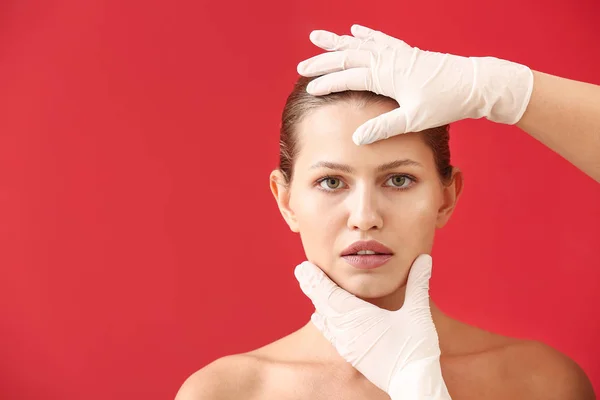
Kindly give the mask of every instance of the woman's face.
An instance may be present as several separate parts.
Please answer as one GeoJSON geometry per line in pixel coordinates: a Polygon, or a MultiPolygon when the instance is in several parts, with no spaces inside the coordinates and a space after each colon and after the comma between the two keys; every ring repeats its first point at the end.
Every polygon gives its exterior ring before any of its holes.
{"type": "Polygon", "coordinates": [[[294,176],[288,188],[274,183],[282,179],[278,170],[273,172],[271,185],[283,215],[292,230],[300,233],[307,259],[318,266],[342,288],[363,299],[374,299],[390,296],[405,285],[411,264],[420,253],[431,253],[435,229],[443,226],[450,216],[460,190],[460,175],[457,183],[457,171],[450,186],[443,186],[436,170],[432,151],[420,137],[421,133],[410,133],[359,147],[352,142],[352,133],[365,121],[396,108],[393,103],[381,103],[358,107],[354,103],[340,102],[318,108],[303,119],[298,128],[299,152],[294,165],[294,176]],[[384,264],[372,269],[358,268],[341,255],[351,244],[363,240],[376,240],[391,250],[392,255],[384,264]]]}

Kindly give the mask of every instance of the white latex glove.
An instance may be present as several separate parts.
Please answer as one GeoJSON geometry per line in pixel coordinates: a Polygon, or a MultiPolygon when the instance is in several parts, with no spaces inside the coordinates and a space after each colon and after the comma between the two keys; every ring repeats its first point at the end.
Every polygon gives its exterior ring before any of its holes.
{"type": "Polygon", "coordinates": [[[508,124],[515,124],[520,120],[529,102],[533,88],[533,73],[527,66],[491,57],[467,57],[421,50],[410,46],[403,41],[366,27],[354,24],[351,29],[353,36],[340,36],[324,30],[311,31],[310,39],[315,45],[330,52],[317,55],[298,64],[298,73],[308,77],[324,75],[310,83],[307,90],[310,94],[319,95],[348,90],[368,90],[394,99],[399,103],[399,108],[368,121],[359,127],[352,138],[356,144],[365,144],[407,132],[417,132],[463,119],[485,117],[491,121],[508,124]]]}
{"type": "Polygon", "coordinates": [[[303,291],[312,301],[316,309],[311,319],[314,324],[332,344],[341,356],[373,383],[388,394],[393,400],[450,399],[442,374],[439,360],[440,352],[438,337],[431,315],[429,303],[429,280],[431,275],[432,261],[430,255],[422,254],[416,259],[411,268],[408,278],[404,305],[398,311],[388,311],[366,302],[345,291],[328,278],[322,270],[310,262],[304,262],[296,267],[295,274],[303,291]]]}

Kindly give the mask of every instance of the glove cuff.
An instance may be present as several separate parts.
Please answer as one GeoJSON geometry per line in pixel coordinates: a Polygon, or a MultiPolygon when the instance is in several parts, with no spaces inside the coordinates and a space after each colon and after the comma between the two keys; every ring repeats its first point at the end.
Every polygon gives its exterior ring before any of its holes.
{"type": "Polygon", "coordinates": [[[427,400],[451,400],[450,396],[442,376],[439,357],[435,357],[427,359],[411,362],[395,375],[389,385],[388,394],[392,400],[412,399],[427,400]]]}
{"type": "Polygon", "coordinates": [[[492,57],[471,57],[474,69],[474,86],[477,93],[479,107],[477,111],[478,117],[485,117],[490,121],[512,125],[517,123],[522,117],[529,103],[533,89],[533,74],[530,68],[524,65],[492,57]]]}

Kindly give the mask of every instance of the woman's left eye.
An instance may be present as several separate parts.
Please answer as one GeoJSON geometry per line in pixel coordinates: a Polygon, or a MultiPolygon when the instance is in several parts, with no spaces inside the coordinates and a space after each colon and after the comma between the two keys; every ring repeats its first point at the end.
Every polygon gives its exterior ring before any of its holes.
{"type": "Polygon", "coordinates": [[[406,188],[411,185],[414,181],[414,180],[409,177],[405,175],[396,175],[389,178],[386,182],[386,183],[391,182],[391,186],[395,188],[406,188]]]}

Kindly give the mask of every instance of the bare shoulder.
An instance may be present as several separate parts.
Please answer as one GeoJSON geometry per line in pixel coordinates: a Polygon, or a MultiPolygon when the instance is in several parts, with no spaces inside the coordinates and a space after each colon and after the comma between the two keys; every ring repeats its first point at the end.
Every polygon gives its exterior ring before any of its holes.
{"type": "Polygon", "coordinates": [[[505,355],[508,365],[516,366],[513,371],[525,378],[527,389],[531,394],[530,398],[542,398],[550,400],[596,400],[591,383],[585,373],[575,361],[552,347],[536,341],[520,341],[507,347],[505,355]]]}
{"type": "Polygon", "coordinates": [[[245,354],[239,354],[223,357],[214,361],[198,371],[189,376],[182,385],[177,394],[175,400],[217,400],[242,399],[251,399],[260,390],[261,378],[263,369],[259,360],[251,355],[245,354]]]}

